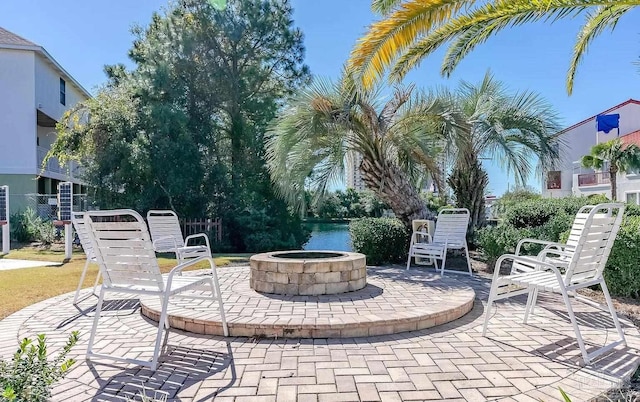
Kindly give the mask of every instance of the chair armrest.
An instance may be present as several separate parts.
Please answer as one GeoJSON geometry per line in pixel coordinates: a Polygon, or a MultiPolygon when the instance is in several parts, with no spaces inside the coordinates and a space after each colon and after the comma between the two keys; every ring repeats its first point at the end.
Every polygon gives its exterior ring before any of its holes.
{"type": "Polygon", "coordinates": [[[562,250],[551,248],[546,248],[540,252],[537,256],[537,258],[542,258],[543,260],[549,255],[557,256],[562,257],[569,257],[569,258],[573,257],[573,253],[569,253],[562,250]]]}
{"type": "Polygon", "coordinates": [[[534,265],[545,270],[551,270],[555,272],[558,277],[562,280],[561,274],[558,268],[548,262],[546,262],[535,257],[521,256],[513,254],[504,254],[497,259],[494,269],[493,281],[499,277],[499,273],[502,262],[507,259],[511,259],[515,262],[520,262],[525,263],[530,265],[534,265]]]}
{"type": "Polygon", "coordinates": [[[189,246],[188,245],[190,240],[192,240],[200,237],[204,238],[205,242],[206,245],[210,252],[210,250],[211,250],[208,236],[204,233],[197,233],[199,234],[190,235],[186,237],[185,241],[185,245],[189,246]]]}
{"type": "Polygon", "coordinates": [[[171,251],[173,251],[177,249],[177,244],[175,238],[172,236],[166,236],[155,239],[152,243],[154,250],[154,251],[158,251],[157,244],[157,243],[162,242],[169,240],[173,243],[173,249],[171,250],[160,250],[160,252],[171,251]]]}
{"type": "Polygon", "coordinates": [[[183,269],[196,264],[200,262],[205,260],[209,261],[210,266],[212,270],[215,269],[215,264],[214,260],[210,257],[207,256],[197,257],[198,258],[191,259],[178,265],[171,269],[167,277],[167,285],[170,285],[173,278],[176,274],[180,275],[183,269]]]}
{"type": "Polygon", "coordinates": [[[430,234],[427,232],[415,231],[412,233],[411,244],[412,244],[416,242],[417,240],[417,236],[426,236],[428,240],[429,244],[430,243],[432,242],[432,238],[430,234]]]}
{"type": "Polygon", "coordinates": [[[519,257],[521,248],[524,244],[531,243],[536,244],[543,245],[547,247],[551,246],[564,248],[566,245],[561,243],[541,240],[529,238],[526,238],[519,241],[516,248],[515,255],[519,257]]]}

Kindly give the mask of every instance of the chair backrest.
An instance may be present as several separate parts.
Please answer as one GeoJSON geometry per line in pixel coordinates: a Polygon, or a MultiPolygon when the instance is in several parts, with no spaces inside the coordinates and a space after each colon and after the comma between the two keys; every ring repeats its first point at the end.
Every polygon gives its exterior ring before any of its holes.
{"type": "Polygon", "coordinates": [[[86,227],[84,220],[84,212],[72,212],[71,216],[72,224],[76,233],[78,236],[79,240],[87,259],[94,260],[95,256],[93,252],[93,246],[86,227]]]}
{"type": "Polygon", "coordinates": [[[155,250],[159,252],[166,252],[175,251],[176,247],[180,248],[185,246],[184,239],[180,227],[179,221],[176,213],[170,210],[150,210],[147,214],[147,220],[152,239],[154,243],[155,250]]]}
{"type": "Polygon", "coordinates": [[[134,287],[142,290],[157,291],[164,291],[163,279],[157,262],[155,252],[144,219],[136,212],[132,210],[111,210],[109,211],[90,211],[85,213],[84,219],[89,237],[92,243],[95,256],[103,278],[103,286],[111,288],[125,288],[130,289],[134,287]]]}
{"type": "Polygon", "coordinates": [[[593,206],[588,206],[581,208],[577,215],[572,228],[570,238],[571,246],[576,248],[567,267],[564,284],[568,285],[600,278],[605,267],[623,218],[624,204],[618,203],[604,203],[593,206]]]}
{"type": "Polygon", "coordinates": [[[469,210],[465,208],[452,208],[450,209],[442,209],[438,215],[433,236],[433,242],[446,242],[453,246],[458,245],[463,247],[466,243],[466,236],[468,228],[470,216],[469,210]]]}

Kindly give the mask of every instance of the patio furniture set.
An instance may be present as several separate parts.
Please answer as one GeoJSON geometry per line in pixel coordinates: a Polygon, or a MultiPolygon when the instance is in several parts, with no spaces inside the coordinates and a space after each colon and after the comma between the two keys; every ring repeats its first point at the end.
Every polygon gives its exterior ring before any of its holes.
{"type": "MultiPolygon", "coordinates": [[[[169,325],[167,313],[169,298],[176,295],[194,299],[207,300],[219,311],[225,336],[229,335],[218,279],[207,236],[203,234],[183,238],[176,213],[169,211],[150,211],[147,215],[147,222],[134,210],[76,212],[73,217],[73,224],[86,254],[87,260],[74,300],[75,305],[90,261],[99,265],[103,282],[100,288],[87,353],[88,357],[108,358],[148,366],[153,370],[157,368],[163,332],[169,325]],[[149,361],[95,353],[93,348],[106,292],[157,296],[160,300],[161,308],[153,358],[149,361]],[[176,254],[177,264],[168,274],[161,274],[156,257],[157,252],[171,252],[176,254]],[[206,276],[182,276],[182,270],[201,263],[208,263],[209,271],[206,276]],[[195,240],[201,238],[201,244],[195,244],[195,240]],[[192,290],[207,291],[207,295],[192,290]]],[[[502,255],[496,264],[482,332],[485,336],[491,315],[491,307],[496,300],[519,295],[528,295],[523,319],[525,324],[534,310],[539,292],[554,292],[562,295],[585,364],[589,364],[594,358],[626,342],[603,277],[603,272],[622,220],[624,204],[608,203],[581,208],[574,221],[568,241],[564,244],[525,239],[519,243],[515,254],[502,255]],[[569,297],[595,305],[575,292],[579,289],[600,284],[608,305],[601,308],[610,313],[620,339],[590,353],[586,349],[569,297]],[[521,254],[525,243],[537,243],[542,250],[534,257],[521,254]],[[509,275],[500,275],[500,269],[504,261],[513,261],[509,275]]],[[[441,275],[451,271],[445,269],[447,250],[462,249],[466,255],[468,274],[472,274],[466,235],[469,219],[469,211],[465,209],[445,209],[438,215],[434,234],[419,229],[412,234],[407,265],[408,270],[413,257],[434,262],[441,275]]],[[[92,290],[95,295],[98,278],[92,290]]]]}

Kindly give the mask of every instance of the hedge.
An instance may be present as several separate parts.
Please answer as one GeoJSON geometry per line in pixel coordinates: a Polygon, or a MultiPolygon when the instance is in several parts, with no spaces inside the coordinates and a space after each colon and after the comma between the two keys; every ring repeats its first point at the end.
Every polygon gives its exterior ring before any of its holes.
{"type": "Polygon", "coordinates": [[[616,239],[606,267],[604,273],[605,279],[611,293],[620,296],[640,298],[640,216],[626,216],[616,239]]]}
{"type": "Polygon", "coordinates": [[[409,235],[405,227],[400,220],[389,218],[364,218],[351,221],[349,228],[353,251],[365,254],[367,259],[367,265],[378,265],[384,263],[393,263],[405,261],[408,253],[409,235]]]}

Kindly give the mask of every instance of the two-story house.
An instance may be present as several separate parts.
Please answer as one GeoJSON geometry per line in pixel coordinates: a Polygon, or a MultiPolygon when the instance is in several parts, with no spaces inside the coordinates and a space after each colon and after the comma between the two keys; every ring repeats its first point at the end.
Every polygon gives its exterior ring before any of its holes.
{"type": "MultiPolygon", "coordinates": [[[[43,169],[42,162],[56,136],[55,126],[65,112],[79,102],[91,97],[90,93],[86,90],[42,47],[0,27],[0,185],[9,185],[11,197],[10,208],[13,213],[33,204],[33,194],[55,194],[59,181],[70,181],[74,183],[74,194],[83,192],[82,183],[77,176],[77,166],[60,166],[56,160],[50,160],[43,169]]],[[[46,203],[51,201],[40,201],[46,203]]]]}
{"type": "MultiPolygon", "coordinates": [[[[592,147],[596,144],[618,138],[627,143],[634,143],[640,145],[640,100],[630,99],[624,102],[575,124],[565,129],[559,133],[564,142],[561,152],[562,158],[555,171],[546,172],[542,186],[542,195],[548,197],[562,197],[571,195],[584,196],[595,194],[604,194],[611,199],[611,188],[608,168],[596,171],[582,167],[580,161],[583,156],[589,154],[592,147]],[[596,122],[597,115],[619,115],[619,127],[613,129],[607,133],[598,130],[596,122]]],[[[617,200],[640,203],[640,175],[635,172],[619,172],[617,179],[617,200]]]]}

